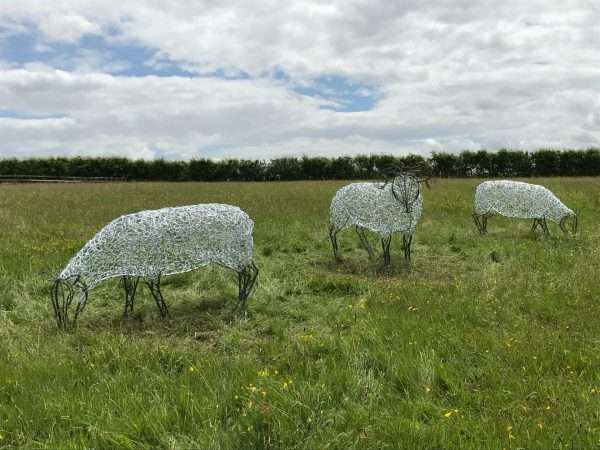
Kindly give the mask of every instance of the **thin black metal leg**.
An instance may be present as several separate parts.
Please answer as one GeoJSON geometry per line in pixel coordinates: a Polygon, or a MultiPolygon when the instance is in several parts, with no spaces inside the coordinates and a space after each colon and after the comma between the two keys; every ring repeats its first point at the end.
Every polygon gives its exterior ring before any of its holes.
{"type": "Polygon", "coordinates": [[[541,219],[541,220],[542,227],[544,234],[549,234],[549,230],[547,224],[546,218],[545,217],[541,219]]]}
{"type": "Polygon", "coordinates": [[[329,235],[333,253],[335,259],[339,259],[339,252],[337,238],[337,234],[338,230],[332,225],[330,225],[329,230],[329,235]]]}
{"type": "Polygon", "coordinates": [[[539,224],[539,222],[537,218],[533,220],[533,223],[530,231],[534,233],[537,228],[539,224]]]}
{"type": "Polygon", "coordinates": [[[472,216],[474,222],[480,235],[483,234],[483,230],[481,220],[480,222],[480,218],[481,216],[475,213],[473,213],[472,216]]]}
{"type": "Polygon", "coordinates": [[[361,244],[363,248],[367,251],[370,259],[373,259],[374,255],[374,251],[365,233],[365,232],[364,228],[357,226],[356,225],[355,229],[358,236],[361,244]]]}
{"type": "Polygon", "coordinates": [[[146,280],[146,283],[155,301],[160,313],[161,317],[164,318],[168,316],[169,314],[168,308],[165,302],[160,289],[160,276],[153,280],[146,280]]]}
{"type": "Polygon", "coordinates": [[[386,237],[381,239],[381,242],[384,260],[384,265],[388,265],[391,263],[390,250],[391,239],[392,235],[390,235],[386,237]]]}
{"type": "Polygon", "coordinates": [[[238,274],[238,285],[239,291],[238,300],[240,305],[244,305],[248,297],[252,291],[259,272],[258,268],[253,261],[241,271],[238,274]]]}
{"type": "Polygon", "coordinates": [[[411,257],[411,253],[412,235],[406,236],[408,235],[403,235],[403,245],[405,260],[410,261],[411,257]]]}
{"type": "Polygon", "coordinates": [[[139,277],[132,277],[124,276],[122,278],[121,285],[124,289],[125,295],[125,303],[123,316],[127,317],[132,311],[133,313],[135,296],[137,288],[139,281],[139,277]]]}

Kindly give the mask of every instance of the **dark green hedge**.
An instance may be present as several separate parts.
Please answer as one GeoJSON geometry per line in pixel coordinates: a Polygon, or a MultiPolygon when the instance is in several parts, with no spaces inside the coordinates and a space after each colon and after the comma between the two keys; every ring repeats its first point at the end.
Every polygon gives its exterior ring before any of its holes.
{"type": "MultiPolygon", "coordinates": [[[[0,176],[25,175],[68,177],[122,177],[133,180],[196,181],[235,181],[306,180],[371,178],[378,177],[378,170],[393,162],[414,162],[424,160],[419,156],[396,157],[388,155],[325,158],[321,157],[281,158],[270,160],[241,160],[231,159],[220,161],[200,159],[187,162],[158,160],[150,161],[119,158],[90,158],[0,159],[0,176]]],[[[497,152],[479,151],[465,151],[459,154],[435,153],[428,159],[437,177],[518,177],[541,176],[600,176],[600,149],[589,149],[584,151],[570,150],[540,150],[532,152],[501,150],[497,152]]]]}

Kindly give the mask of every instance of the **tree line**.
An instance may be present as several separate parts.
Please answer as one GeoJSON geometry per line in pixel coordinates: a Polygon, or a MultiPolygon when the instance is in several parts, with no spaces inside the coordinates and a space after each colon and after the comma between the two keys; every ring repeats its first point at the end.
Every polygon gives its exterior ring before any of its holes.
{"type": "Polygon", "coordinates": [[[540,150],[532,152],[501,150],[494,152],[484,150],[476,151],[464,151],[460,154],[434,153],[428,158],[415,155],[402,156],[378,155],[345,156],[332,158],[318,157],[290,157],[262,160],[227,159],[223,160],[197,159],[186,161],[146,160],[132,160],[124,158],[56,158],[0,159],[0,176],[20,175],[66,177],[112,177],[143,181],[264,181],[287,180],[367,179],[380,177],[380,171],[391,164],[413,164],[424,161],[430,164],[433,176],[444,177],[520,177],[543,176],[600,176],[600,149],[583,150],[540,150]]]}

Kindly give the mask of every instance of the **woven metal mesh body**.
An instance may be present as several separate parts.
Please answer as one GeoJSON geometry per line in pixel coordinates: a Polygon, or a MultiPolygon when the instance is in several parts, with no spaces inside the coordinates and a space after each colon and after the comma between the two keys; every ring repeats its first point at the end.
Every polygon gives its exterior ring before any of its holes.
{"type": "Polygon", "coordinates": [[[543,186],[515,181],[502,180],[504,181],[487,181],[482,183],[477,187],[475,195],[475,205],[474,212],[478,215],[500,215],[512,218],[534,219],[543,218],[559,223],[564,217],[576,215],[573,211],[566,206],[549,190],[543,186]]]}
{"type": "Polygon", "coordinates": [[[411,200],[408,213],[405,203],[393,195],[391,182],[384,186],[378,183],[353,183],[338,190],[332,201],[330,211],[330,222],[337,230],[353,226],[358,226],[369,230],[383,237],[398,232],[408,234],[413,234],[422,212],[422,195],[418,190],[418,184],[415,180],[409,192],[404,192],[411,200]]]}
{"type": "Polygon", "coordinates": [[[253,254],[253,221],[240,208],[222,204],[202,204],[189,206],[144,211],[119,217],[107,225],[90,240],[72,259],[60,274],[59,279],[75,277],[89,289],[104,279],[120,276],[135,276],[153,280],[160,276],[186,272],[211,263],[218,264],[240,272],[251,262],[253,254]]]}

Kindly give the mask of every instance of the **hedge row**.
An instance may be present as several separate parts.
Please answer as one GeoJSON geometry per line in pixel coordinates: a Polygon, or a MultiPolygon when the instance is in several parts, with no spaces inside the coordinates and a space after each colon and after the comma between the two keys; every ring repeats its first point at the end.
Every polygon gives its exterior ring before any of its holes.
{"type": "MultiPolygon", "coordinates": [[[[424,161],[422,157],[413,155],[398,157],[387,155],[372,155],[366,156],[327,158],[321,157],[280,158],[269,160],[244,160],[230,159],[219,161],[201,159],[188,161],[142,160],[131,160],[123,158],[94,158],[0,159],[0,176],[19,175],[69,177],[123,177],[133,180],[196,181],[252,181],[373,178],[378,177],[378,171],[391,163],[424,161]]],[[[542,150],[531,152],[501,150],[497,152],[479,151],[475,152],[465,151],[459,154],[435,153],[427,160],[431,165],[435,176],[444,177],[518,177],[541,176],[600,176],[600,149],[589,149],[584,151],[572,150],[542,150]]]]}

